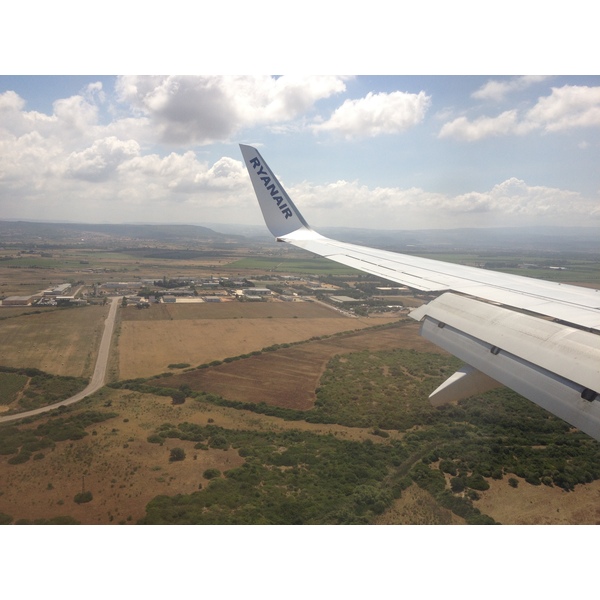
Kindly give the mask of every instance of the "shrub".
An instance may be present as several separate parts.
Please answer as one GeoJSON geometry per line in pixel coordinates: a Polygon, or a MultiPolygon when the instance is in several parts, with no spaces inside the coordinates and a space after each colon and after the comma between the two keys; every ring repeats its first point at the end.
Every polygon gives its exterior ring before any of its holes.
{"type": "Polygon", "coordinates": [[[74,501],[79,504],[84,503],[90,502],[93,498],[92,492],[88,491],[84,491],[86,492],[81,492],[75,495],[74,497],[74,501]]]}
{"type": "Polygon", "coordinates": [[[13,521],[13,517],[4,513],[0,513],[0,525],[5,525],[9,524],[13,521]]]}
{"type": "Polygon", "coordinates": [[[170,456],[169,460],[172,462],[177,461],[183,461],[185,458],[185,452],[182,448],[178,447],[174,448],[170,451],[170,456]]]}
{"type": "Polygon", "coordinates": [[[457,493],[464,491],[465,487],[465,482],[464,478],[460,477],[454,477],[450,480],[450,484],[452,492],[457,493]]]}
{"type": "Polygon", "coordinates": [[[31,457],[31,453],[26,451],[22,451],[17,455],[8,459],[8,463],[11,464],[21,464],[28,461],[31,457]]]}
{"type": "Polygon", "coordinates": [[[453,461],[447,460],[442,460],[440,463],[439,467],[442,472],[447,473],[450,475],[455,476],[457,475],[457,470],[456,465],[453,461]]]}
{"type": "Polygon", "coordinates": [[[493,525],[498,523],[492,518],[487,515],[474,513],[476,514],[471,515],[466,518],[467,524],[474,525],[493,525]]]}
{"type": "Polygon", "coordinates": [[[210,469],[205,470],[203,474],[203,477],[207,479],[211,479],[222,476],[221,475],[221,471],[218,469],[214,468],[210,468],[210,469]]]}
{"type": "Polygon", "coordinates": [[[445,486],[445,478],[439,470],[433,470],[423,463],[418,463],[410,470],[410,475],[415,482],[422,488],[428,491],[434,495],[444,490],[445,486]]]}
{"type": "Polygon", "coordinates": [[[185,403],[186,397],[185,393],[180,391],[176,391],[171,393],[172,403],[174,405],[180,405],[185,403]]]}
{"type": "Polygon", "coordinates": [[[222,435],[214,435],[209,441],[209,446],[213,448],[218,449],[227,450],[229,447],[229,443],[226,437],[222,435]]]}
{"type": "Polygon", "coordinates": [[[475,474],[470,477],[468,477],[466,481],[466,485],[472,489],[476,490],[485,491],[490,487],[488,482],[484,479],[482,475],[478,474],[475,474]]]}
{"type": "Polygon", "coordinates": [[[376,435],[383,438],[389,438],[389,433],[383,430],[378,427],[375,427],[372,432],[373,435],[376,435]]]}

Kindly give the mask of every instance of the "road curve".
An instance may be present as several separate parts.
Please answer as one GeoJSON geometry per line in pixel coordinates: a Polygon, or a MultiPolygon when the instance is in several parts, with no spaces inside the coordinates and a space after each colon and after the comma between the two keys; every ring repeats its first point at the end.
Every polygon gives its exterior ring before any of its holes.
{"type": "Polygon", "coordinates": [[[89,384],[85,389],[71,397],[54,404],[42,407],[32,410],[20,413],[0,417],[0,423],[9,422],[36,415],[53,410],[59,407],[76,403],[103,387],[105,382],[111,341],[114,329],[119,301],[119,297],[114,297],[111,301],[108,315],[105,321],[103,333],[93,374],[89,384]]]}

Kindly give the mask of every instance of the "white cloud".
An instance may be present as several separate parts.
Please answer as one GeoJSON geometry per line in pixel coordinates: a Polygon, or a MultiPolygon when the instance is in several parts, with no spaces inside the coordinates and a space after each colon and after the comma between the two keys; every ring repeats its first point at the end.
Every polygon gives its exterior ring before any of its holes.
{"type": "Polygon", "coordinates": [[[346,100],[333,114],[329,120],[313,127],[315,131],[329,131],[341,134],[346,138],[363,137],[374,137],[382,134],[399,133],[419,124],[423,119],[431,103],[431,98],[423,92],[415,94],[396,91],[391,93],[368,93],[366,97],[356,100],[346,100]]]}
{"type": "Polygon", "coordinates": [[[10,90],[0,94],[0,115],[15,113],[23,109],[25,104],[25,101],[13,91],[10,90]]]}
{"type": "MultiPolygon", "coordinates": [[[[141,156],[138,143],[108,138],[98,141],[85,150],[65,156],[61,154],[48,161],[48,153],[44,151],[39,157],[29,157],[28,167],[11,172],[12,177],[4,177],[0,164],[0,193],[3,215],[16,215],[22,218],[79,220],[83,222],[106,221],[142,221],[203,223],[210,213],[212,220],[244,222],[256,207],[246,169],[240,162],[225,156],[210,164],[199,161],[192,150],[180,155],[174,152],[164,157],[154,154],[141,156]],[[30,166],[38,161],[48,165],[44,172],[30,166]]],[[[20,169],[19,163],[15,162],[14,168],[20,169]]]]}
{"type": "Polygon", "coordinates": [[[458,213],[471,210],[493,212],[505,218],[522,217],[535,219],[548,217],[555,218],[574,216],[585,223],[585,214],[589,215],[590,210],[596,201],[584,199],[579,193],[542,186],[529,186],[523,181],[516,178],[511,178],[494,186],[489,192],[481,193],[473,193],[456,196],[453,203],[452,210],[458,213]]]}
{"type": "Polygon", "coordinates": [[[13,91],[8,91],[0,95],[0,132],[3,137],[10,135],[17,136],[29,133],[41,129],[46,131],[57,122],[56,116],[48,116],[35,111],[28,112],[23,110],[25,107],[25,100],[13,91]]]}
{"type": "Polygon", "coordinates": [[[119,78],[116,86],[120,101],[129,103],[138,114],[145,115],[158,131],[160,141],[173,144],[207,144],[211,142],[227,140],[242,128],[251,126],[277,124],[298,118],[311,109],[316,101],[346,90],[343,78],[326,76],[307,77],[233,76],[189,76],[153,77],[128,76],[119,78]]]}
{"type": "Polygon", "coordinates": [[[491,80],[471,95],[476,99],[496,101],[497,102],[504,100],[508,94],[518,91],[521,91],[529,87],[546,79],[548,76],[522,76],[500,81],[496,80],[491,80]]]}
{"type": "Polygon", "coordinates": [[[439,138],[454,138],[467,141],[477,141],[491,136],[506,135],[521,135],[536,131],[551,133],[577,128],[595,127],[600,126],[600,87],[572,86],[564,86],[560,88],[553,88],[550,95],[539,99],[535,106],[523,114],[516,110],[506,111],[495,117],[479,117],[471,121],[463,116],[443,125],[439,134],[439,138]]]}
{"type": "Polygon", "coordinates": [[[559,224],[563,222],[580,225],[591,225],[590,219],[600,219],[597,199],[586,198],[575,192],[540,186],[529,186],[522,180],[511,178],[484,192],[473,192],[452,196],[439,193],[432,193],[422,189],[378,188],[371,189],[356,182],[338,181],[332,184],[315,186],[307,182],[290,189],[290,195],[302,210],[304,215],[312,225],[319,226],[380,227],[388,229],[472,227],[483,226],[509,226],[559,224]]]}
{"type": "Polygon", "coordinates": [[[156,197],[163,195],[175,198],[174,194],[199,195],[206,194],[212,198],[211,202],[217,199],[219,192],[224,192],[226,196],[230,193],[249,189],[249,182],[247,172],[240,162],[228,157],[222,157],[211,166],[203,162],[198,161],[194,152],[190,151],[183,154],[172,153],[162,158],[155,154],[138,157],[121,166],[122,175],[127,174],[128,187],[133,194],[138,184],[145,182],[149,187],[156,192],[156,197]]]}
{"type": "Polygon", "coordinates": [[[92,181],[107,180],[123,162],[139,155],[141,146],[134,140],[122,141],[114,137],[108,137],[94,142],[90,147],[80,152],[73,152],[66,158],[66,174],[72,177],[92,181]]]}
{"type": "Polygon", "coordinates": [[[465,117],[460,117],[450,122],[443,125],[439,134],[439,138],[454,138],[466,141],[478,141],[488,137],[512,134],[524,134],[532,129],[523,123],[519,123],[517,110],[510,110],[502,113],[496,117],[480,117],[471,122],[465,117]]]}
{"type": "Polygon", "coordinates": [[[153,139],[148,117],[133,117],[114,121],[107,125],[100,125],[98,118],[98,109],[93,99],[102,92],[101,86],[91,85],[83,95],[57,100],[50,115],[25,110],[25,101],[12,91],[0,95],[0,198],[2,215],[36,219],[57,218],[86,221],[123,220],[173,220],[201,222],[206,214],[198,209],[194,214],[185,213],[191,206],[229,208],[240,206],[241,191],[248,188],[249,182],[240,162],[224,156],[212,165],[198,161],[193,150],[161,157],[155,154],[144,155],[140,141],[147,143],[153,139]]]}
{"type": "Polygon", "coordinates": [[[572,86],[564,86],[560,88],[553,88],[550,96],[539,99],[538,103],[526,115],[527,120],[548,132],[554,132],[574,128],[600,126],[600,87],[572,86]]]}
{"type": "Polygon", "coordinates": [[[12,91],[8,91],[0,95],[0,134],[19,136],[35,132],[46,138],[53,138],[57,144],[80,144],[84,139],[86,144],[96,138],[98,122],[98,109],[95,103],[79,95],[57,100],[53,103],[53,114],[49,115],[35,111],[25,111],[25,101],[12,91]]]}
{"type": "MultiPolygon", "coordinates": [[[[4,217],[43,219],[186,222],[223,221],[260,223],[260,216],[245,168],[239,160],[225,156],[206,163],[190,146],[163,156],[148,148],[161,139],[183,144],[225,139],[244,128],[260,125],[270,128],[293,129],[316,114],[316,102],[344,90],[344,79],[335,77],[264,77],[124,77],[118,80],[120,104],[114,106],[116,117],[106,124],[106,110],[110,102],[99,82],[88,85],[80,94],[55,101],[50,115],[27,110],[25,101],[15,92],[0,93],[0,211],[4,217]]],[[[599,218],[599,198],[589,199],[570,191],[532,186],[512,178],[486,191],[450,196],[419,189],[369,188],[356,182],[341,181],[321,186],[304,183],[288,191],[314,224],[406,228],[562,223],[589,225],[590,218],[599,218]]],[[[494,117],[460,118],[445,124],[439,135],[473,141],[494,135],[521,134],[531,131],[549,132],[600,125],[600,87],[568,86],[557,88],[526,110],[508,110],[494,117]]],[[[335,132],[348,138],[403,131],[423,121],[432,100],[425,94],[392,93],[369,94],[360,100],[348,100],[314,130],[335,132]]]]}

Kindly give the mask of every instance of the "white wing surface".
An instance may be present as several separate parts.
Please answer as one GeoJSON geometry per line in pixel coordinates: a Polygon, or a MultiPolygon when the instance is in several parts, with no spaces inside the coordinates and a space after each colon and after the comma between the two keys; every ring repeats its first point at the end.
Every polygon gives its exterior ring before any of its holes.
{"type": "Polygon", "coordinates": [[[495,272],[345,243],[324,237],[311,229],[257,150],[251,146],[239,145],[267,225],[277,240],[289,243],[334,261],[418,290],[437,294],[436,298],[412,312],[410,316],[421,322],[421,334],[468,364],[430,395],[431,403],[438,405],[485,391],[502,383],[600,441],[600,291],[596,290],[495,272]]]}

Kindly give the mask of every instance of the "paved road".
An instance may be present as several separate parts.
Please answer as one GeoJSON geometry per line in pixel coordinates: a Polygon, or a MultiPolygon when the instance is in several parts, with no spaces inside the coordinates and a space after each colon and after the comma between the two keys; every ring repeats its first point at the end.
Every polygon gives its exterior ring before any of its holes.
{"type": "Polygon", "coordinates": [[[0,417],[0,423],[16,420],[50,411],[60,406],[73,404],[80,401],[91,394],[103,387],[105,382],[111,340],[113,334],[117,311],[120,298],[116,297],[112,299],[108,315],[105,321],[104,330],[100,344],[98,355],[94,371],[89,384],[84,390],[73,396],[57,403],[17,414],[0,417]]]}
{"type": "Polygon", "coordinates": [[[341,313],[345,316],[353,318],[358,318],[358,315],[349,311],[344,310],[340,308],[336,307],[331,304],[317,299],[313,299],[313,302],[321,305],[335,312],[341,313]]]}

